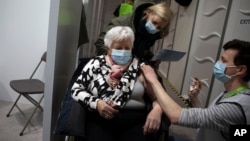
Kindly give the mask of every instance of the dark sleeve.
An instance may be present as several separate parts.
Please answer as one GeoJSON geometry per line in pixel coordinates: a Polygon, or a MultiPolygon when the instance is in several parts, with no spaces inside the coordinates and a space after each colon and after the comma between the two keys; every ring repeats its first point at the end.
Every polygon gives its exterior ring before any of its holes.
{"type": "Polygon", "coordinates": [[[89,38],[87,32],[86,21],[86,17],[84,7],[84,5],[82,5],[81,19],[80,24],[80,30],[79,34],[78,47],[82,46],[81,45],[89,42],[89,38]]]}
{"type": "Polygon", "coordinates": [[[104,31],[100,33],[95,43],[96,50],[95,51],[95,52],[97,56],[102,55],[107,53],[107,50],[104,45],[104,36],[106,35],[106,31],[104,31]]]}
{"type": "Polygon", "coordinates": [[[121,5],[118,5],[114,12],[113,13],[114,16],[118,17],[119,15],[119,10],[121,5]]]}

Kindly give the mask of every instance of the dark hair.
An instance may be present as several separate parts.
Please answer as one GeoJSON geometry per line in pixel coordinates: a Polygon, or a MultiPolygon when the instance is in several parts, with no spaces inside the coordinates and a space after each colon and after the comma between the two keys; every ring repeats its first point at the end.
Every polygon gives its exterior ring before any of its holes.
{"type": "Polygon", "coordinates": [[[233,39],[235,40],[232,40],[226,43],[223,47],[224,50],[231,49],[236,50],[239,52],[235,55],[234,59],[234,63],[236,66],[241,65],[245,65],[247,68],[247,73],[245,77],[243,77],[243,80],[247,82],[250,80],[250,42],[237,39],[233,39]]]}

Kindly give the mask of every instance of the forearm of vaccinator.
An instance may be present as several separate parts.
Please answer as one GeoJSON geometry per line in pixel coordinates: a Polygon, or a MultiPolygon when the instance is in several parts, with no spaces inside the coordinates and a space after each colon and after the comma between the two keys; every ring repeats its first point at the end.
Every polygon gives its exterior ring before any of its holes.
{"type": "Polygon", "coordinates": [[[153,90],[160,105],[165,114],[168,116],[172,124],[177,124],[181,113],[182,109],[166,92],[164,88],[162,86],[159,81],[153,81],[155,82],[151,83],[153,90]]]}

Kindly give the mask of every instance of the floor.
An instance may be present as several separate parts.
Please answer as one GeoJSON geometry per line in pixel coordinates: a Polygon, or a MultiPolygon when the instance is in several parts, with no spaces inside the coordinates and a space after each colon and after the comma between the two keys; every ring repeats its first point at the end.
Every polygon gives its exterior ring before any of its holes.
{"type": "Polygon", "coordinates": [[[0,101],[0,140],[7,141],[42,141],[42,131],[43,133],[42,124],[42,111],[41,113],[39,109],[33,117],[31,121],[31,124],[28,125],[24,132],[22,136],[19,135],[26,123],[33,110],[33,109],[32,105],[26,104],[18,104],[25,114],[25,116],[19,112],[17,108],[14,108],[12,112],[9,117],[6,117],[7,114],[11,107],[13,103],[11,102],[0,101]]]}

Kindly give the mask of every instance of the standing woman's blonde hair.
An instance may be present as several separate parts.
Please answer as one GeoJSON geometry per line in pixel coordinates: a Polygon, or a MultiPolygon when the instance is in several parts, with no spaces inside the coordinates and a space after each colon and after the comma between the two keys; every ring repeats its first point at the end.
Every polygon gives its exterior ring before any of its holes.
{"type": "Polygon", "coordinates": [[[169,34],[169,30],[171,21],[172,20],[174,15],[172,11],[168,5],[164,2],[160,3],[159,3],[152,6],[148,7],[146,11],[145,12],[147,17],[150,14],[155,14],[159,16],[161,18],[166,22],[166,26],[162,29],[161,29],[160,33],[161,31],[161,36],[164,37],[168,35],[169,34]]]}

